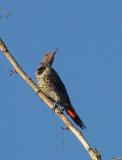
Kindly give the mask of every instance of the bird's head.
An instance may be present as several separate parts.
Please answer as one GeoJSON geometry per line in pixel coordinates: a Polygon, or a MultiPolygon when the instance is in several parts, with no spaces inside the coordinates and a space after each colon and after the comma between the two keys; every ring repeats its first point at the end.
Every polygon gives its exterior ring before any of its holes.
{"type": "Polygon", "coordinates": [[[41,65],[41,66],[46,67],[50,67],[52,65],[54,58],[55,55],[58,50],[57,48],[56,50],[53,51],[55,52],[48,52],[48,53],[44,55],[41,65]]]}

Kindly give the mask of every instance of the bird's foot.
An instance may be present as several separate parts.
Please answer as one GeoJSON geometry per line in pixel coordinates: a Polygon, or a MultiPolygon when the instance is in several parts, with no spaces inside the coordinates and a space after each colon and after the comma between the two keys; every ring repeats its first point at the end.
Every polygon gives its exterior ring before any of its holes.
{"type": "Polygon", "coordinates": [[[62,113],[65,111],[64,107],[60,109],[62,113]]]}
{"type": "Polygon", "coordinates": [[[41,90],[42,89],[40,89],[36,91],[37,96],[38,94],[41,90]]]}
{"type": "Polygon", "coordinates": [[[59,106],[55,103],[53,108],[52,109],[53,113],[55,113],[55,111],[58,107],[59,106]]]}

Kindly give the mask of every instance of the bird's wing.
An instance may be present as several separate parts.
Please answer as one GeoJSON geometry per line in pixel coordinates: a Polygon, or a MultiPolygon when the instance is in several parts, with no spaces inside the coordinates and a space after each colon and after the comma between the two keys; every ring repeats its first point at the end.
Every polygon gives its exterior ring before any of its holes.
{"type": "Polygon", "coordinates": [[[52,68],[51,69],[51,73],[50,71],[51,76],[49,76],[51,81],[53,85],[53,86],[58,93],[60,93],[60,96],[64,102],[65,103],[68,105],[72,104],[71,103],[68,95],[65,87],[61,79],[56,71],[52,68]]]}

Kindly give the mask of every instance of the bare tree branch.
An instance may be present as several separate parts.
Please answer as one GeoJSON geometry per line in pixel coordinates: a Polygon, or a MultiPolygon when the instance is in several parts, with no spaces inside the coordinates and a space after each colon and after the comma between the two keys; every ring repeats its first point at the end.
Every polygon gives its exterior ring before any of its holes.
{"type": "MultiPolygon", "coordinates": [[[[10,53],[9,51],[2,40],[0,38],[0,50],[3,54],[13,66],[14,70],[20,75],[33,90],[47,105],[50,109],[54,109],[55,106],[51,100],[46,96],[45,96],[38,86],[34,83],[31,79],[24,71],[19,65],[14,58],[10,53]]],[[[94,149],[90,146],[85,138],[81,132],[81,131],[78,130],[71,122],[63,113],[57,106],[55,109],[55,114],[63,121],[66,126],[82,144],[90,156],[92,160],[101,160],[101,158],[100,154],[97,149],[94,149]]]]}

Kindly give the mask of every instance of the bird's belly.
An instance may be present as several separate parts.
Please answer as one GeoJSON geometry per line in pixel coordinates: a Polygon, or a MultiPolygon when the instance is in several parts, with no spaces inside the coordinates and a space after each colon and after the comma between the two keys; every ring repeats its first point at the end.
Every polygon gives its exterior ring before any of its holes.
{"type": "Polygon", "coordinates": [[[60,103],[60,97],[56,91],[51,84],[50,81],[46,82],[48,81],[45,82],[43,78],[44,77],[38,77],[37,80],[39,86],[44,94],[50,98],[57,103],[60,103]]]}

